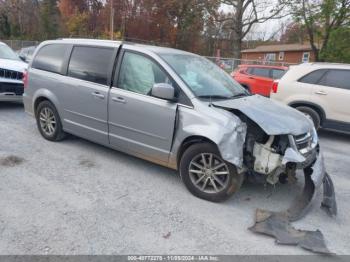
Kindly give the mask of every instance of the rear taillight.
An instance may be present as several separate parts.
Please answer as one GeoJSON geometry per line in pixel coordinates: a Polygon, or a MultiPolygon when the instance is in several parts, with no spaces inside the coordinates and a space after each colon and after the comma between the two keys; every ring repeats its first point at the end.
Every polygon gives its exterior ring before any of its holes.
{"type": "Polygon", "coordinates": [[[26,69],[23,73],[23,80],[22,78],[24,87],[25,88],[29,87],[28,86],[28,79],[29,81],[28,76],[28,72],[26,69]]]}
{"type": "Polygon", "coordinates": [[[272,91],[273,93],[277,93],[278,89],[278,85],[279,83],[275,81],[274,83],[273,81],[272,87],[272,91]]]}

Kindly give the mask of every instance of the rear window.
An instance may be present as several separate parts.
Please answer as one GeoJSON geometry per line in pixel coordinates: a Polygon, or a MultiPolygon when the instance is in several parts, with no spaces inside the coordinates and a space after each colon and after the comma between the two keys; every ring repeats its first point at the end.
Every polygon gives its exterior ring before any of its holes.
{"type": "Polygon", "coordinates": [[[321,85],[346,89],[350,90],[350,70],[339,70],[331,69],[325,74],[319,82],[319,85],[321,85]]]}
{"type": "Polygon", "coordinates": [[[61,73],[63,62],[68,46],[63,44],[50,44],[52,45],[47,45],[41,48],[38,52],[34,59],[32,66],[34,68],[38,69],[55,73],[61,73]]]}
{"type": "Polygon", "coordinates": [[[255,67],[257,68],[253,68],[252,74],[258,76],[269,78],[270,78],[270,74],[269,71],[271,71],[267,68],[259,68],[255,67]]]}
{"type": "Polygon", "coordinates": [[[285,70],[277,69],[273,69],[271,70],[272,74],[272,78],[274,79],[278,79],[282,78],[282,77],[286,72],[285,70]]]}
{"type": "Polygon", "coordinates": [[[301,78],[298,82],[306,83],[311,84],[317,84],[318,82],[325,73],[326,73],[327,69],[320,69],[315,71],[314,71],[301,78]]]}
{"type": "Polygon", "coordinates": [[[68,75],[72,77],[96,83],[100,84],[107,85],[108,72],[110,71],[109,68],[111,66],[111,62],[113,58],[113,48],[93,47],[74,47],[71,57],[68,69],[68,75]]]}

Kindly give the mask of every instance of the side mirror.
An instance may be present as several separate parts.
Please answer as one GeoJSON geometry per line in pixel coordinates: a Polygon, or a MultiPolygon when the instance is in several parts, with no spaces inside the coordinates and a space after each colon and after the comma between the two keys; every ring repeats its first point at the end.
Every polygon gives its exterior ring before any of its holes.
{"type": "Polygon", "coordinates": [[[159,84],[154,84],[151,94],[155,97],[167,100],[174,100],[175,98],[175,91],[174,87],[169,84],[165,83],[157,83],[159,84]]]}
{"type": "Polygon", "coordinates": [[[19,55],[19,57],[23,62],[27,62],[26,59],[27,58],[23,55],[19,55]]]}

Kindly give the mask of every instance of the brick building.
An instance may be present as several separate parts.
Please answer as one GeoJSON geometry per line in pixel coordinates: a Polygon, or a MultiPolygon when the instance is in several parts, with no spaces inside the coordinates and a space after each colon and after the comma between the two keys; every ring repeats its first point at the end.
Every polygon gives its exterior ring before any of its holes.
{"type": "Polygon", "coordinates": [[[294,63],[296,64],[306,62],[315,62],[315,56],[309,44],[281,44],[279,45],[267,45],[259,46],[253,49],[242,50],[242,59],[253,60],[260,60],[280,62],[290,63],[294,63]]]}

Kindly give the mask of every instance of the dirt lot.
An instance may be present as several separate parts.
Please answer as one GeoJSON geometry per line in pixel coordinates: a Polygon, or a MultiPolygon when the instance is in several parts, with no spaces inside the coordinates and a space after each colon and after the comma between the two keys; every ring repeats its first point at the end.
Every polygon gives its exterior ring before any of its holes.
{"type": "MultiPolygon", "coordinates": [[[[311,254],[297,247],[281,246],[275,245],[273,238],[253,234],[247,228],[253,224],[255,208],[259,207],[277,211],[285,208],[301,186],[280,185],[275,188],[245,183],[241,191],[227,202],[218,204],[207,202],[194,197],[186,190],[176,172],[103,147],[72,136],[59,144],[46,141],[39,135],[33,118],[25,114],[22,106],[0,103],[0,254],[212,254],[311,254]]],[[[314,230],[321,229],[325,236],[329,248],[338,254],[350,254],[350,180],[349,176],[350,154],[350,136],[327,132],[321,132],[321,143],[324,153],[328,170],[334,181],[337,194],[339,213],[337,218],[330,218],[316,205],[307,217],[294,224],[298,228],[314,230]]]]}

